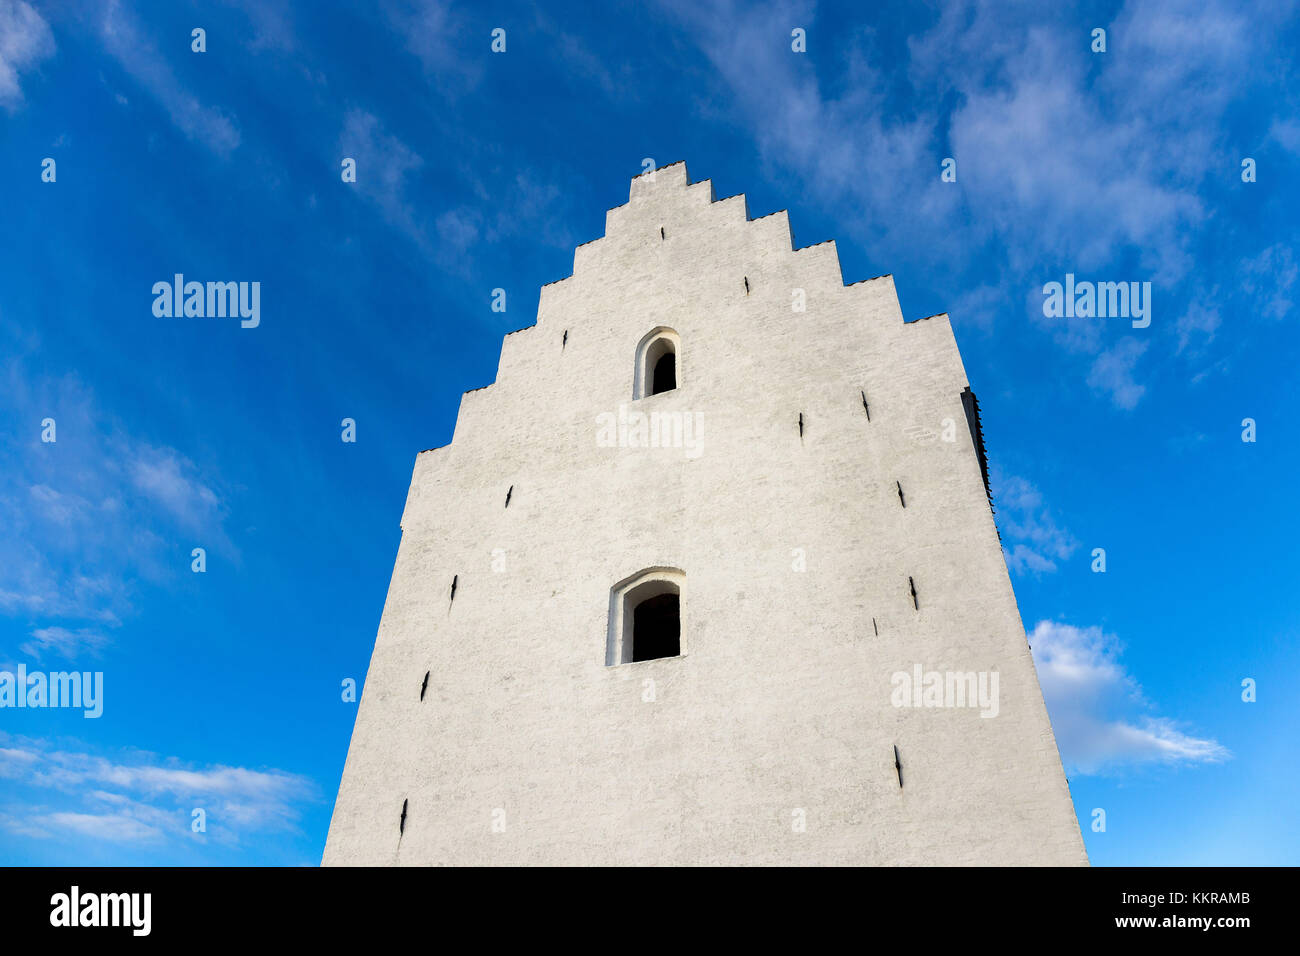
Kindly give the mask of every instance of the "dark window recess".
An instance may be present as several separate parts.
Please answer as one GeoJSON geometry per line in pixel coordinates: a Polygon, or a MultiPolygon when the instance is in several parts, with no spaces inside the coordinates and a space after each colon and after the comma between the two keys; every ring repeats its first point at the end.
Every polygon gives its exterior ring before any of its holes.
{"type": "Polygon", "coordinates": [[[675,353],[667,352],[656,361],[653,372],[651,394],[655,394],[676,389],[675,353]]]}
{"type": "Polygon", "coordinates": [[[680,600],[678,594],[668,593],[645,599],[633,611],[633,661],[636,662],[676,656],[680,655],[680,600]]]}

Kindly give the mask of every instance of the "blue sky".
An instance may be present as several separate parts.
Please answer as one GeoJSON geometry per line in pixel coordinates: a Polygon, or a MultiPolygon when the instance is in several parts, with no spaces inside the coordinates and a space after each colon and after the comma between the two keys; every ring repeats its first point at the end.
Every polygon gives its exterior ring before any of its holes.
{"type": "Polygon", "coordinates": [[[707,3],[459,5],[417,0],[369,4],[0,2],[0,669],[103,671],[105,712],[0,709],[0,863],[317,864],[355,715],[339,682],[363,679],[399,539],[398,523],[416,451],[449,442],[461,392],[493,380],[502,333],[533,323],[539,286],[571,273],[573,246],[597,237],[644,161],[684,161],[721,196],[745,192],[754,217],[788,207],[797,246],[837,238],[846,282],[891,272],[908,319],[948,311],[982,407],[1002,539],[1094,864],[1292,864],[1299,863],[1296,556],[1297,177],[1300,173],[1300,25],[1294,3],[918,4],[707,3]],[[154,317],[152,286],[173,277],[261,282],[261,321],[154,317]],[[1152,283],[1151,320],[1044,317],[1042,286],[1065,278],[1152,283]],[[341,182],[342,157],[357,159],[357,183],[341,182]],[[192,548],[206,549],[207,572],[191,572],[192,548]],[[357,442],[341,442],[341,419],[357,421],[357,442]],[[192,28],[206,29],[206,53],[191,52],[192,28]],[[489,308],[496,287],[508,290],[506,314],[489,308]],[[1107,52],[1091,51],[1093,28],[1107,30],[1107,52]],[[940,180],[943,158],[956,159],[957,182],[940,180]],[[193,808],[207,812],[206,833],[190,831],[193,808]],[[1093,548],[1106,549],[1106,573],[1091,571],[1093,548]],[[57,442],[41,442],[44,418],[56,420],[57,442]],[[495,27],[506,30],[506,52],[489,50],[495,27]],[[790,49],[794,28],[806,30],[807,52],[790,49]],[[1106,832],[1091,830],[1093,808],[1106,810],[1106,832]],[[1242,701],[1244,678],[1257,681],[1257,701],[1242,701]]]}

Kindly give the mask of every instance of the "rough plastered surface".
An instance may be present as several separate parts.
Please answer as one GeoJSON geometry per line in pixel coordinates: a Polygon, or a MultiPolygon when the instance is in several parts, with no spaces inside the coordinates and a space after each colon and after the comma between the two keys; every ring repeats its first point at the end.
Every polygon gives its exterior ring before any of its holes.
{"type": "Polygon", "coordinates": [[[452,444],[418,455],[402,522],[403,533],[325,848],[324,864],[1085,864],[1087,859],[990,510],[960,394],[968,384],[947,315],[905,324],[890,276],[844,286],[833,241],[794,251],[786,212],[750,220],[743,195],[715,201],[710,181],[690,183],[683,163],[634,178],[628,203],[608,211],[605,236],[576,249],[573,276],[543,287],[536,325],[504,337],[496,383],[463,396],[452,444]],[[651,566],[682,570],[682,657],[606,667],[610,588],[651,566]],[[891,674],[924,670],[998,673],[998,716],[970,708],[894,707],[891,674]],[[611,447],[599,432],[623,403],[629,411],[691,414],[697,448],[611,447]],[[634,354],[644,336],[660,325],[679,335],[678,389],[632,402],[634,354]],[[805,290],[806,311],[794,312],[795,289],[805,290]]]}

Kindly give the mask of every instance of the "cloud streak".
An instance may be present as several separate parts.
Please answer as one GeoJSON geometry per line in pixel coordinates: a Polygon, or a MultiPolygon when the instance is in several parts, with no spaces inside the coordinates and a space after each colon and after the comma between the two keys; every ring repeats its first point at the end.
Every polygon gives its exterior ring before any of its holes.
{"type": "Polygon", "coordinates": [[[22,0],[0,0],[0,105],[13,113],[24,104],[24,99],[21,87],[21,74],[36,69],[41,62],[54,54],[55,44],[50,28],[42,16],[31,6],[22,0]]]}
{"type": "Polygon", "coordinates": [[[396,136],[389,134],[375,115],[362,109],[351,109],[345,115],[339,141],[339,150],[343,156],[355,159],[357,164],[356,190],[377,208],[389,224],[403,232],[425,251],[429,250],[429,242],[424,226],[416,220],[413,210],[419,207],[407,197],[407,178],[425,164],[423,158],[396,136]]]}
{"type": "Polygon", "coordinates": [[[125,12],[119,0],[112,0],[104,9],[97,24],[100,39],[104,47],[139,86],[149,93],[168,115],[172,122],[186,137],[223,157],[227,157],[240,145],[240,135],[233,119],[217,108],[203,105],[198,98],[184,88],[165,59],[145,36],[129,13],[125,12]]]}
{"type": "Polygon", "coordinates": [[[70,660],[75,660],[85,651],[95,656],[110,640],[97,629],[83,628],[72,630],[62,627],[48,627],[35,630],[31,633],[31,640],[20,647],[21,652],[39,660],[52,654],[70,660]]]}
{"type": "Polygon", "coordinates": [[[1032,573],[1036,575],[1057,571],[1057,562],[1067,560],[1077,550],[1079,543],[1069,531],[1060,527],[1055,517],[1047,507],[1038,489],[1026,479],[1004,473],[995,465],[991,473],[991,484],[999,516],[999,526],[1004,542],[1003,549],[1009,569],[1016,573],[1032,573]]]}
{"type": "Polygon", "coordinates": [[[85,751],[56,750],[40,741],[0,737],[9,746],[0,748],[0,778],[43,791],[53,800],[62,795],[71,805],[51,810],[47,801],[24,808],[9,807],[0,818],[0,826],[27,836],[58,838],[77,835],[119,843],[153,842],[191,837],[192,809],[202,807],[207,817],[208,835],[221,842],[235,844],[259,832],[294,829],[303,803],[316,800],[316,788],[307,778],[284,771],[224,766],[193,767],[176,760],[159,761],[147,754],[114,761],[85,751]]]}
{"type": "MultiPolygon", "coordinates": [[[[874,29],[838,35],[818,30],[815,7],[806,2],[772,2],[752,10],[727,0],[702,3],[666,0],[663,5],[711,60],[731,102],[726,113],[752,135],[763,158],[783,179],[793,174],[827,210],[834,209],[883,270],[920,248],[953,276],[954,319],[990,329],[999,321],[1030,321],[1080,360],[1081,378],[1120,410],[1131,410],[1145,397],[1143,343],[1118,340],[1097,322],[1043,323],[1028,292],[1067,272],[1113,281],[1150,280],[1161,303],[1178,298],[1205,247],[1216,200],[1237,167],[1232,114],[1240,104],[1279,103],[1271,138],[1293,148],[1298,136],[1285,108],[1286,79],[1259,70],[1258,31],[1282,24],[1290,12],[1279,5],[1212,0],[1191,6],[1163,0],[1126,3],[1108,24],[1108,52],[1092,54],[1088,31],[1071,11],[1017,4],[946,3],[931,26],[908,37],[906,67],[889,74],[873,65],[891,56],[874,29]],[[796,54],[775,24],[809,28],[809,53],[796,54]],[[957,183],[940,182],[940,164],[946,156],[956,159],[957,183]],[[988,256],[998,260],[996,278],[989,279],[988,256]]],[[[1215,314],[1188,311],[1181,329],[1172,327],[1179,305],[1170,305],[1170,328],[1156,327],[1150,337],[1207,338],[1218,324],[1215,314]]],[[[1290,307],[1285,290],[1267,308],[1273,313],[1290,307]]]]}
{"type": "Polygon", "coordinates": [[[0,382],[6,386],[16,421],[33,422],[32,430],[0,438],[0,526],[7,530],[0,538],[0,615],[26,619],[31,637],[19,649],[34,658],[55,655],[71,660],[83,652],[96,653],[112,643],[108,633],[133,613],[138,585],[161,582],[188,567],[189,553],[195,542],[237,560],[238,555],[225,530],[227,508],[219,493],[188,457],[177,450],[140,439],[100,408],[92,392],[73,374],[47,380],[32,376],[17,356],[0,366],[0,382]],[[35,425],[47,417],[56,420],[56,442],[43,442],[35,425]]]}
{"type": "Polygon", "coordinates": [[[1120,649],[1116,640],[1098,627],[1082,627],[1040,620],[1029,637],[1041,687],[1064,764],[1071,773],[1098,774],[1124,765],[1143,764],[1186,765],[1221,762],[1232,756],[1218,741],[1186,733],[1174,720],[1154,715],[1138,684],[1119,661],[1120,649]]]}

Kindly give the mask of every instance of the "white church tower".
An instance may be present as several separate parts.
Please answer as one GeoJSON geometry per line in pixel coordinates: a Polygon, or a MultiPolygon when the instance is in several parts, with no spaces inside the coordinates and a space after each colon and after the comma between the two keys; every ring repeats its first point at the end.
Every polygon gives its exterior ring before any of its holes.
{"type": "Polygon", "coordinates": [[[324,864],[1087,864],[1086,855],[991,512],[978,413],[946,314],[905,324],[889,275],[844,286],[833,241],[794,250],[786,212],[750,220],[744,196],[718,200],[679,163],[634,178],[628,203],[608,211],[604,236],[577,248],[572,276],[543,287],[536,324],[504,337],[496,383],[464,394],[452,443],[418,455],[401,525],[404,530],[325,847],[324,864]]]}

